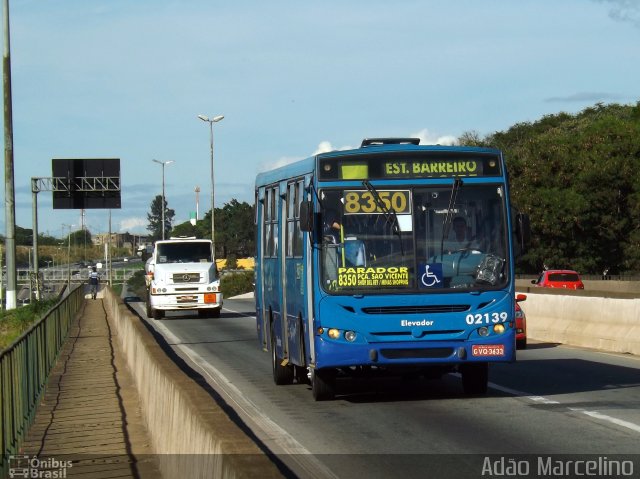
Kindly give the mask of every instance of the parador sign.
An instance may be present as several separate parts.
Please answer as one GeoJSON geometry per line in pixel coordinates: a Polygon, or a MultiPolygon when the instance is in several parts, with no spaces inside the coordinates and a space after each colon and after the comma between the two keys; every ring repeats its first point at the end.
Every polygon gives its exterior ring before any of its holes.
{"type": "Polygon", "coordinates": [[[371,287],[394,286],[409,286],[409,274],[408,267],[340,267],[338,270],[338,287],[371,287]]]}

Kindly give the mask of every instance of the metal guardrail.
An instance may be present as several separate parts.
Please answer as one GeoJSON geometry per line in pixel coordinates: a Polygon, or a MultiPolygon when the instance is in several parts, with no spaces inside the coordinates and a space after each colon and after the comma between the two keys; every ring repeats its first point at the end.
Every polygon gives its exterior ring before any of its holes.
{"type": "MultiPolygon", "coordinates": [[[[72,282],[87,282],[90,270],[83,268],[73,267],[68,270],[65,266],[58,268],[43,268],[39,270],[40,276],[45,283],[49,281],[54,282],[66,282],[69,275],[72,282]]],[[[112,282],[118,283],[125,282],[137,271],[142,268],[112,268],[111,275],[112,282]]],[[[17,284],[29,284],[34,273],[27,269],[17,269],[16,273],[17,284]]],[[[103,269],[99,271],[101,278],[101,282],[105,283],[109,277],[109,269],[103,269]]]]}
{"type": "Polygon", "coordinates": [[[6,477],[8,469],[8,457],[18,452],[22,441],[35,416],[36,409],[50,373],[66,340],[72,322],[84,299],[84,286],[79,286],[74,289],[46,314],[19,337],[16,341],[0,354],[0,446],[1,450],[0,465],[0,477],[6,477]]]}

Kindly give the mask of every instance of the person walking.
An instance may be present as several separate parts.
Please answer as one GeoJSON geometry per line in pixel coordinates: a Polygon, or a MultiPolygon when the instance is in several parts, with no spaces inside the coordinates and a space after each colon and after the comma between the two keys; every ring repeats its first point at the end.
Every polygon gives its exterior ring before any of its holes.
{"type": "Polygon", "coordinates": [[[91,271],[89,275],[89,280],[90,288],[92,299],[96,300],[98,287],[100,280],[100,279],[99,275],[96,270],[96,267],[94,266],[91,271]]]}

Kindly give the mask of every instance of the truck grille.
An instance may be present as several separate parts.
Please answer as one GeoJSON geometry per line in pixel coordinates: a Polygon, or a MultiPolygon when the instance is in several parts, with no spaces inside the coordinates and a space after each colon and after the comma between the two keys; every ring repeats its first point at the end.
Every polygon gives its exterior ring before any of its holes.
{"type": "Polygon", "coordinates": [[[198,283],[200,280],[200,273],[177,273],[172,275],[172,279],[173,283],[198,283]]]}

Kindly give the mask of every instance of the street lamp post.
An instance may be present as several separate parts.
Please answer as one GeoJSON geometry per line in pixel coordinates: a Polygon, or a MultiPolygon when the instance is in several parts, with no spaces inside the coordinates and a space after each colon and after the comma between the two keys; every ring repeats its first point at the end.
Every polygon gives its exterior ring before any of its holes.
{"type": "Polygon", "coordinates": [[[166,239],[165,238],[165,166],[174,162],[173,160],[165,161],[161,161],[154,159],[152,161],[162,165],[162,206],[161,204],[162,211],[161,218],[162,224],[161,229],[162,227],[162,240],[166,239]]]}
{"type": "Polygon", "coordinates": [[[224,119],[224,115],[219,115],[214,117],[210,119],[210,118],[204,115],[198,115],[198,118],[202,120],[209,123],[210,129],[210,151],[211,173],[211,236],[213,247],[213,251],[215,256],[215,239],[214,232],[215,234],[214,217],[214,190],[215,186],[214,179],[214,154],[213,143],[214,145],[213,136],[213,123],[216,123],[224,119]]]}

